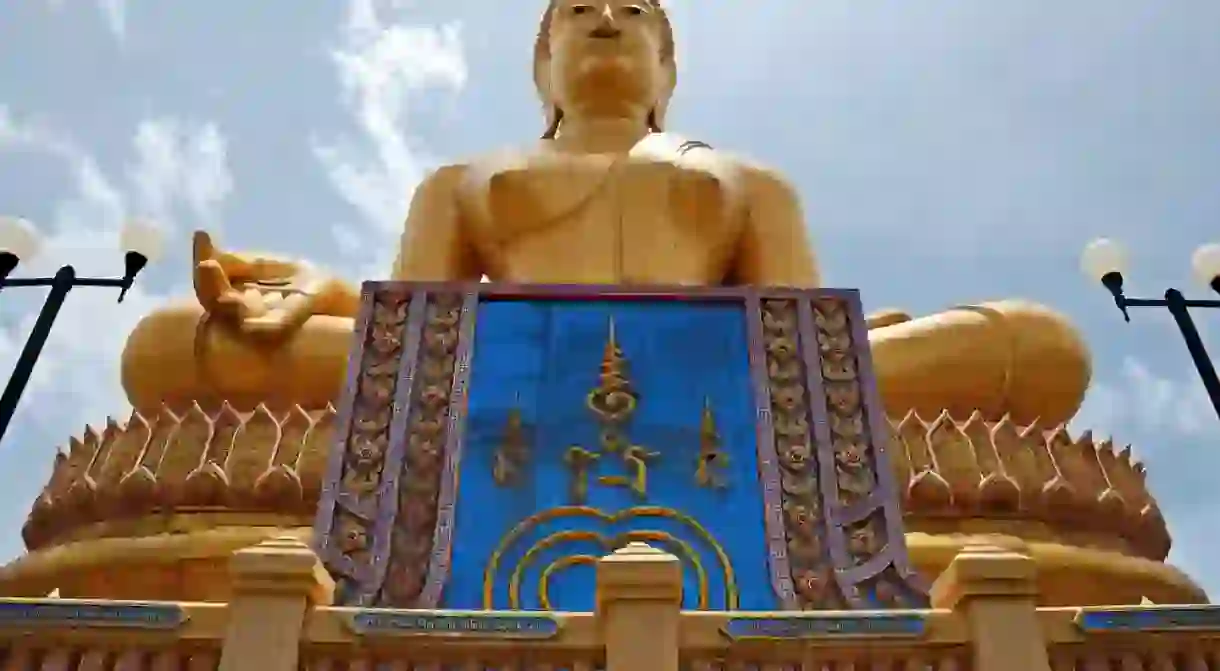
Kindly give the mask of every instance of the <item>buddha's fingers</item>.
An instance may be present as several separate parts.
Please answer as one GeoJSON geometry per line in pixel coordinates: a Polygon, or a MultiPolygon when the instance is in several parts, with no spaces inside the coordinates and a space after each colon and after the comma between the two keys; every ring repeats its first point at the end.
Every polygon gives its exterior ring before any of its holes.
{"type": "Polygon", "coordinates": [[[194,275],[194,286],[197,299],[202,307],[211,314],[241,318],[247,310],[247,302],[244,295],[233,287],[219,262],[213,259],[208,259],[197,264],[194,275]]]}
{"type": "Polygon", "coordinates": [[[216,248],[209,234],[206,231],[196,230],[193,236],[192,243],[193,251],[193,260],[196,266],[205,261],[216,258],[216,248]]]}
{"type": "Polygon", "coordinates": [[[295,294],[286,297],[272,309],[261,315],[243,319],[241,323],[242,331],[254,337],[284,337],[296,332],[313,314],[312,297],[305,294],[295,294]]]}

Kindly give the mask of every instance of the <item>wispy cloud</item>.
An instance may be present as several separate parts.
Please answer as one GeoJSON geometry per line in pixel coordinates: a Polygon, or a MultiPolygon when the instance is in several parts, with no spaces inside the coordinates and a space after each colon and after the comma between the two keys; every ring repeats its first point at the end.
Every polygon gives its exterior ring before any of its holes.
{"type": "Polygon", "coordinates": [[[353,122],[357,133],[313,142],[314,152],[336,190],[363,218],[358,226],[335,226],[334,236],[341,250],[359,258],[361,276],[382,276],[392,261],[396,239],[413,190],[436,159],[407,132],[420,97],[433,93],[455,93],[465,85],[467,74],[459,24],[417,25],[400,0],[350,0],[337,44],[330,53],[338,76],[342,103],[353,122]],[[375,250],[375,259],[368,259],[368,250],[375,250]]]}
{"type": "Polygon", "coordinates": [[[1193,369],[1180,371],[1177,375],[1166,375],[1135,357],[1125,357],[1116,373],[1094,382],[1080,412],[1073,421],[1073,426],[1092,429],[1095,433],[1114,436],[1122,440],[1185,440],[1220,437],[1220,424],[1203,385],[1193,369]]]}
{"type": "MultiPolygon", "coordinates": [[[[127,34],[127,9],[126,0],[96,0],[97,11],[111,34],[120,42],[125,41],[127,34]]],[[[67,3],[67,0],[46,0],[46,4],[52,9],[57,11],[63,9],[67,3]]]]}
{"type": "Polygon", "coordinates": [[[153,218],[170,223],[176,220],[175,207],[180,205],[188,216],[213,231],[220,229],[219,207],[230,193],[233,183],[228,167],[226,141],[214,123],[188,124],[172,119],[159,119],[141,122],[133,141],[137,159],[128,172],[133,188],[133,194],[142,211],[153,218]]]}
{"type": "Polygon", "coordinates": [[[98,0],[98,7],[110,31],[120,42],[126,38],[126,5],[125,0],[98,0]]]}

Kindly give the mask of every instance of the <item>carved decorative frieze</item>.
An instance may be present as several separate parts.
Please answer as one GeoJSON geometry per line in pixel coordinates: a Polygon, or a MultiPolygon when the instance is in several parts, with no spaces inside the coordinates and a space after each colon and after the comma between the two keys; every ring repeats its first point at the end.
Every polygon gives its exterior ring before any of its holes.
{"type": "Polygon", "coordinates": [[[396,406],[400,364],[406,358],[403,351],[409,312],[417,312],[410,297],[400,292],[378,292],[366,295],[362,319],[367,337],[360,349],[359,365],[352,367],[344,406],[340,408],[341,443],[332,454],[329,466],[327,487],[323,492],[315,541],[319,554],[335,578],[337,592],[344,601],[360,603],[370,599],[369,587],[384,571],[387,555],[384,543],[389,516],[382,514],[386,487],[396,475],[390,454],[396,406]]]}
{"type": "Polygon", "coordinates": [[[765,353],[766,395],[770,402],[771,436],[768,442],[773,448],[778,466],[778,488],[786,535],[784,548],[798,605],[804,609],[834,609],[843,606],[842,597],[834,579],[834,566],[828,552],[825,527],[822,523],[824,511],[819,483],[820,473],[812,430],[808,386],[808,372],[801,353],[798,301],[791,299],[765,299],[761,302],[762,348],[765,353]]]}

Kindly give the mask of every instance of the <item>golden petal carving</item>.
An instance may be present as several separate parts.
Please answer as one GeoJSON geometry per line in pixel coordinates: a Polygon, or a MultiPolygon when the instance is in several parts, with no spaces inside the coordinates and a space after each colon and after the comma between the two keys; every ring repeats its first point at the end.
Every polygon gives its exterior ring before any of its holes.
{"type": "MultiPolygon", "coordinates": [[[[335,447],[333,406],[316,412],[291,407],[282,412],[262,408],[246,414],[227,404],[208,410],[196,403],[179,414],[163,411],[151,422],[135,412],[125,423],[109,422],[100,430],[91,426],[68,440],[65,453],[57,453],[49,480],[33,506],[22,533],[30,547],[45,546],[75,528],[104,516],[117,517],[198,505],[310,515],[316,506],[331,450],[335,447]]],[[[1146,487],[1146,467],[1133,456],[1130,446],[1120,447],[1087,433],[1075,437],[1065,426],[1018,425],[1009,418],[990,423],[977,416],[955,418],[943,413],[930,421],[913,413],[891,420],[890,445],[896,480],[905,491],[906,516],[979,518],[989,515],[1037,521],[1054,529],[1104,530],[1126,539],[1138,554],[1162,560],[1171,544],[1163,516],[1146,487]]],[[[802,476],[783,479],[785,496],[806,500],[817,480],[802,476]]],[[[436,438],[444,434],[444,423],[429,416],[411,427],[416,436],[436,438]]],[[[772,399],[781,411],[786,401],[795,400],[793,409],[776,417],[797,423],[801,398],[787,399],[781,393],[772,399]]],[[[366,413],[355,419],[376,430],[382,414],[366,413]]],[[[782,325],[787,316],[773,313],[767,318],[782,325]]],[[[793,434],[804,435],[808,426],[793,424],[793,434]]],[[[806,465],[794,462],[795,472],[803,473],[806,465]]],[[[792,353],[781,346],[776,351],[782,357],[792,353]]]]}
{"type": "Polygon", "coordinates": [[[896,476],[895,480],[900,483],[909,482],[914,474],[908,451],[897,430],[887,431],[887,451],[890,457],[890,462],[896,476]]]}
{"type": "Polygon", "coordinates": [[[228,479],[223,470],[214,462],[208,461],[189,475],[184,484],[184,497],[189,505],[207,506],[220,505],[227,499],[228,479]]]}
{"type": "Polygon", "coordinates": [[[328,405],[325,410],[319,414],[314,415],[313,422],[305,437],[294,469],[302,481],[304,503],[311,510],[319,498],[322,482],[325,477],[330,452],[335,442],[334,429],[337,412],[333,405],[328,405]]]}
{"type": "Polygon", "coordinates": [[[310,412],[295,406],[280,414],[265,407],[244,413],[227,404],[209,411],[198,403],[183,406],[181,414],[164,409],[151,421],[136,412],[124,423],[111,421],[100,431],[91,426],[68,440],[67,453],[57,453],[50,478],[34,503],[22,533],[30,548],[42,547],[73,529],[98,520],[151,514],[154,510],[168,512],[181,507],[218,507],[227,509],[313,515],[333,443],[334,407],[310,412]]]}
{"type": "Polygon", "coordinates": [[[54,459],[51,476],[35,504],[35,509],[44,508],[53,505],[56,500],[62,498],[70,485],[72,476],[69,458],[62,450],[57,450],[54,459]]]}
{"type": "Polygon", "coordinates": [[[154,420],[150,422],[151,430],[144,452],[140,455],[139,464],[152,473],[159,470],[161,462],[172,446],[173,437],[181,425],[181,417],[167,406],[163,405],[154,420]]]}
{"type": "Polygon", "coordinates": [[[894,428],[893,434],[899,438],[904,447],[911,470],[914,475],[930,470],[935,470],[936,466],[928,441],[928,428],[923,421],[915,412],[911,410],[894,428]]]}
{"type": "Polygon", "coordinates": [[[98,465],[96,479],[99,485],[107,488],[115,486],[134,465],[144,449],[149,434],[122,430],[112,418],[108,418],[106,427],[102,432],[102,445],[96,458],[98,465]]]}
{"type": "Polygon", "coordinates": [[[194,403],[186,412],[167,441],[167,447],[164,454],[156,465],[155,469],[159,500],[173,507],[184,499],[184,484],[189,475],[202,465],[205,453],[213,437],[213,421],[198,403],[194,403]]]}
{"type": "Polygon", "coordinates": [[[91,425],[86,425],[82,439],[83,449],[88,455],[87,474],[90,480],[95,482],[99,479],[100,470],[104,461],[104,453],[101,449],[102,445],[102,439],[101,434],[94,429],[91,425]]]}
{"type": "Polygon", "coordinates": [[[204,462],[209,462],[223,468],[232,450],[234,440],[244,420],[242,414],[226,401],[213,420],[213,434],[212,439],[205,453],[204,462]]]}
{"type": "Polygon", "coordinates": [[[919,509],[931,511],[945,510],[954,506],[954,493],[948,482],[937,472],[933,470],[925,470],[916,474],[907,486],[906,497],[909,509],[919,509]]]}
{"type": "Polygon", "coordinates": [[[313,421],[309,413],[299,406],[294,406],[286,413],[281,424],[279,441],[272,462],[274,466],[286,466],[295,468],[313,421]]]}
{"type": "Polygon", "coordinates": [[[1037,491],[1044,481],[1040,474],[1038,459],[1028,445],[1018,426],[1007,415],[991,426],[987,438],[1005,472],[1013,481],[1025,498],[1035,498],[1030,495],[1037,491]]]}
{"type": "Polygon", "coordinates": [[[73,436],[69,438],[68,465],[68,482],[63,484],[61,495],[65,495],[72,484],[85,475],[92,459],[92,454],[88,447],[82,439],[73,436]]]}
{"type": "Polygon", "coordinates": [[[232,448],[224,467],[230,486],[229,495],[234,502],[244,501],[252,503],[256,500],[255,493],[255,486],[260,477],[272,468],[272,461],[281,436],[280,422],[265,405],[259,404],[251,415],[243,420],[235,434],[232,448]]]}
{"type": "Polygon", "coordinates": [[[928,427],[928,441],[940,474],[952,490],[954,504],[969,509],[978,505],[978,488],[982,479],[969,438],[954,419],[945,411],[928,427]]]}
{"type": "Polygon", "coordinates": [[[985,476],[978,486],[978,499],[980,507],[983,511],[1003,512],[1017,510],[1020,506],[1021,491],[1016,482],[1003,473],[992,473],[985,476]]]}
{"type": "Polygon", "coordinates": [[[254,486],[254,498],[259,506],[272,510],[295,510],[300,508],[303,496],[303,488],[299,477],[289,465],[276,465],[266,471],[259,477],[254,486]]]}
{"type": "Polygon", "coordinates": [[[126,474],[118,484],[113,501],[114,507],[119,511],[134,514],[144,513],[154,508],[157,489],[157,478],[147,467],[138,464],[132,471],[126,474]]]}
{"type": "Polygon", "coordinates": [[[978,518],[994,514],[1003,520],[1027,519],[1067,533],[1075,529],[1091,534],[1110,533],[1137,548],[1141,555],[1161,561],[1168,549],[1169,539],[1164,522],[1146,486],[1145,466],[1133,458],[1129,447],[1117,448],[1112,441],[1099,441],[1087,432],[1075,438],[1066,426],[1046,427],[1035,421],[1022,427],[1007,417],[993,423],[971,416],[962,421],[942,414],[929,423],[913,413],[891,421],[892,435],[902,449],[893,449],[897,482],[907,482],[905,513],[910,517],[928,516],[941,521],[947,517],[978,518]],[[974,498],[963,500],[960,496],[973,468],[980,477],[974,498]]]}

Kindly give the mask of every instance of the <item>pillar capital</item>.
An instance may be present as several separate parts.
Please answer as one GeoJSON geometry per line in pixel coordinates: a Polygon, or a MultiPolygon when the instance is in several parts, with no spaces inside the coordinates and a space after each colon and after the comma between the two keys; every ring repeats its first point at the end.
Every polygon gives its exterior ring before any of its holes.
{"type": "Polygon", "coordinates": [[[253,595],[303,595],[311,605],[329,604],[333,597],[334,583],[313,550],[300,539],[290,536],[282,536],[263,541],[257,545],[243,549],[235,553],[229,562],[234,594],[253,595]]]}
{"type": "Polygon", "coordinates": [[[599,560],[596,576],[598,603],[606,601],[642,600],[675,602],[680,604],[682,597],[682,569],[680,561],[676,556],[640,542],[633,542],[599,560]]]}

